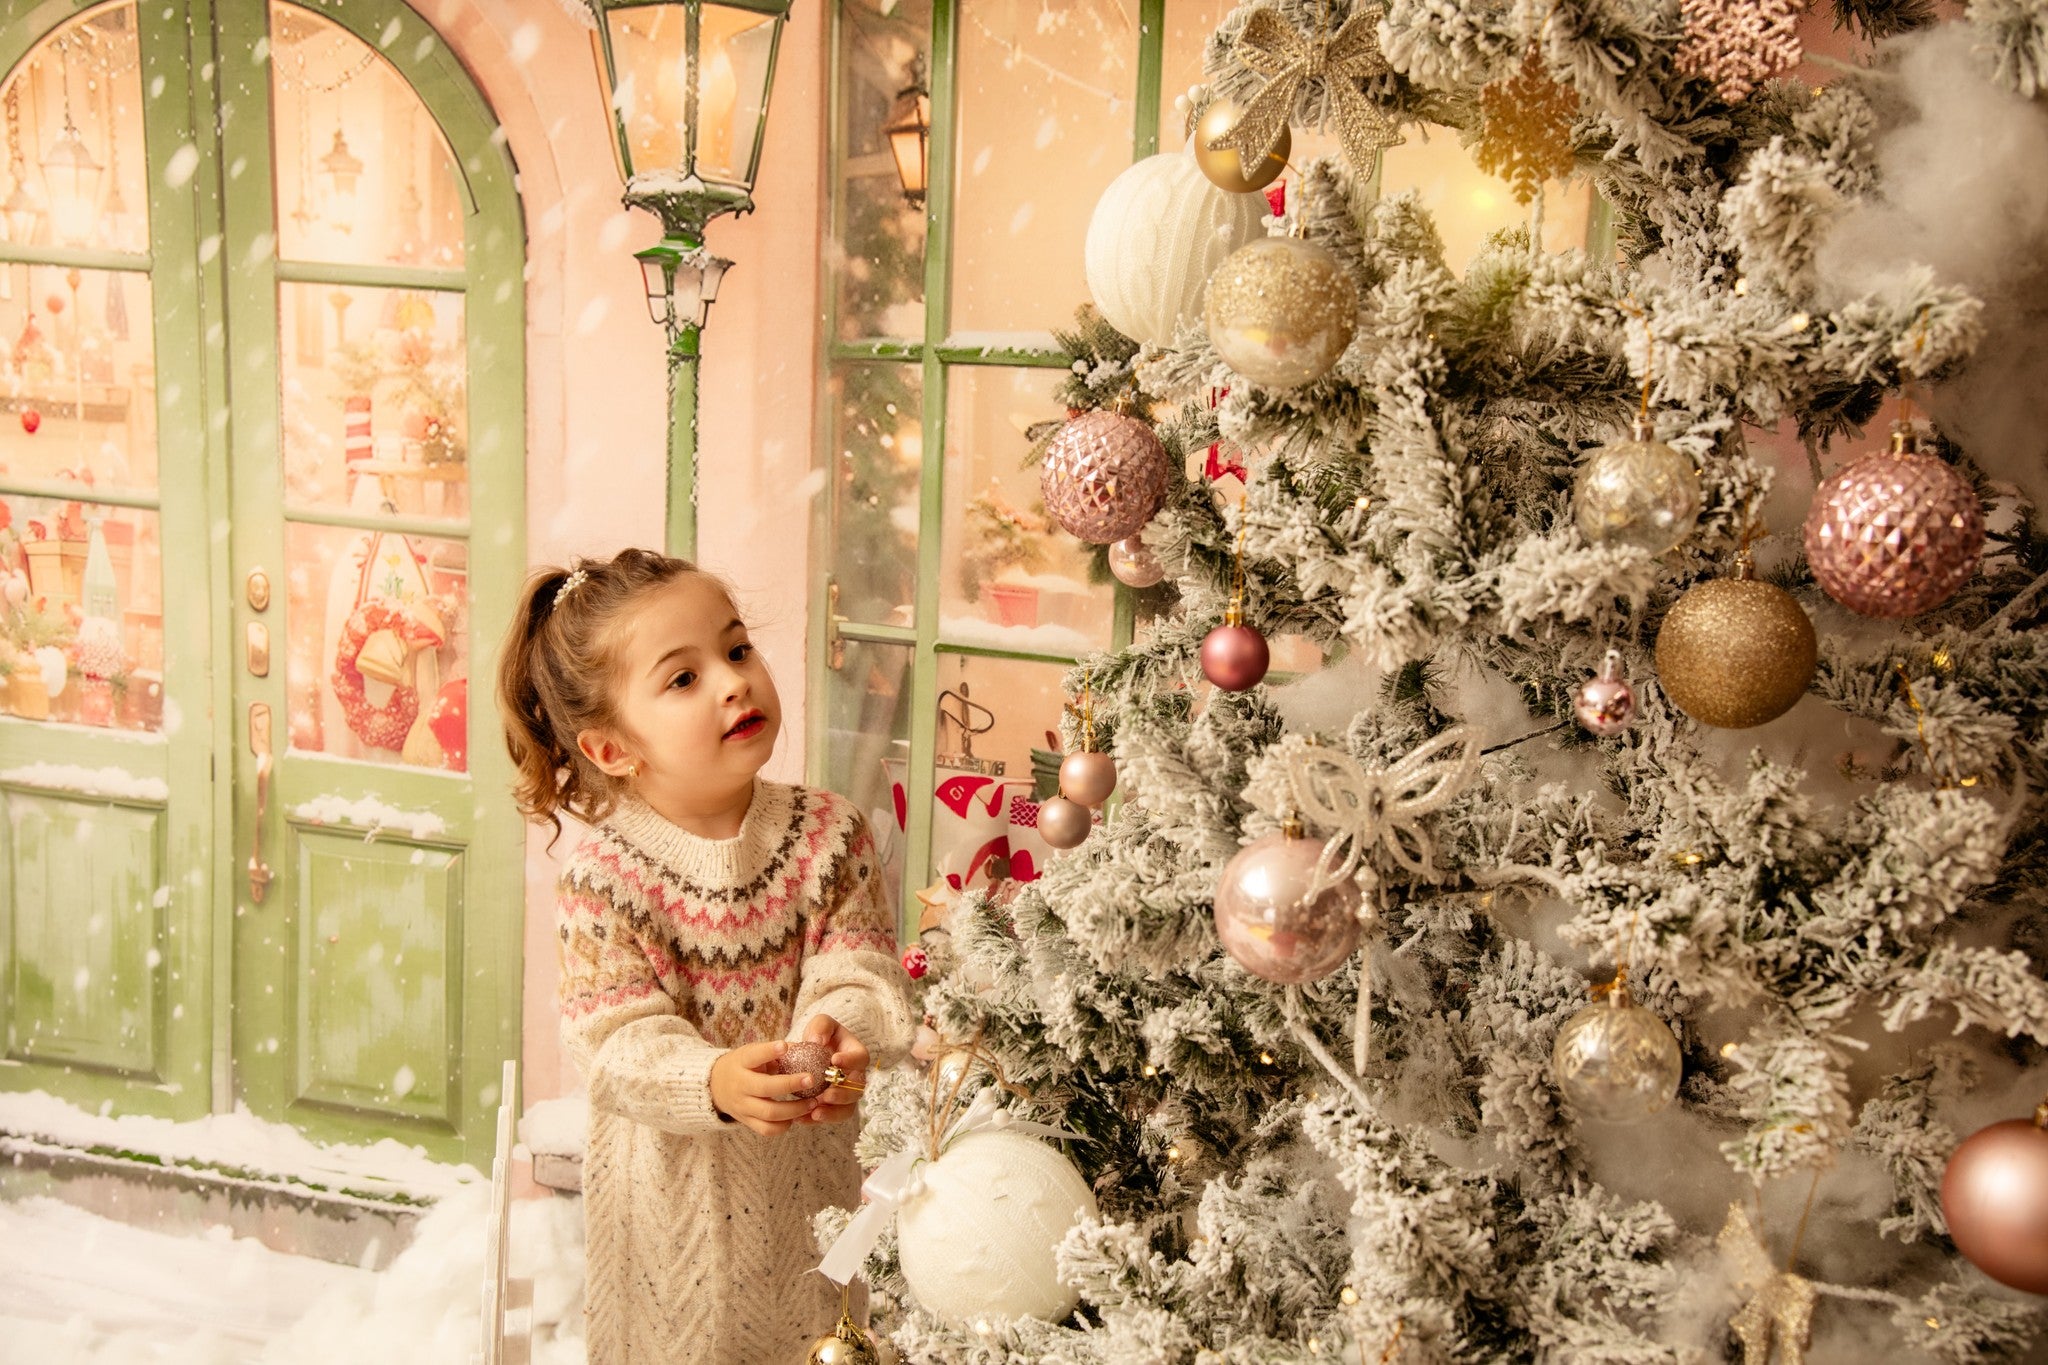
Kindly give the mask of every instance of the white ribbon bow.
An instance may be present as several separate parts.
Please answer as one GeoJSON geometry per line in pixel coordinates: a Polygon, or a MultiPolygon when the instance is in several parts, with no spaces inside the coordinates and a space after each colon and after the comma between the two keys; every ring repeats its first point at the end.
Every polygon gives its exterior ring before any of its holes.
{"type": "Polygon", "coordinates": [[[1303,821],[1330,834],[1318,863],[1311,896],[1356,877],[1369,889],[1377,882],[1376,860],[1383,854],[1415,875],[1432,876],[1435,843],[1421,819],[1445,806],[1465,789],[1476,773],[1479,753],[1475,738],[1466,726],[1453,726],[1389,765],[1365,766],[1342,748],[1302,743],[1288,756],[1286,772],[1295,810],[1303,821]]]}
{"type": "MultiPolygon", "coordinates": [[[[905,1203],[924,1191],[921,1167],[930,1159],[920,1145],[912,1145],[887,1158],[865,1180],[861,1189],[866,1203],[831,1246],[818,1268],[829,1280],[844,1286],[855,1276],[882,1233],[905,1203]]],[[[1003,1092],[992,1085],[978,1092],[964,1111],[945,1129],[940,1142],[940,1154],[964,1136],[983,1131],[1002,1131],[1074,1141],[1089,1140],[1062,1128],[1018,1119],[1000,1106],[1003,1092]]]]}

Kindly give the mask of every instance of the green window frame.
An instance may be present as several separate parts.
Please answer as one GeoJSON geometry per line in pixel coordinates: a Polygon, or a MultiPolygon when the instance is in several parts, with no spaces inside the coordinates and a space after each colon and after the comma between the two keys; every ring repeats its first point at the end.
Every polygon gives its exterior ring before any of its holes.
{"type": "MultiPolygon", "coordinates": [[[[811,594],[806,721],[807,776],[821,782],[828,759],[831,657],[837,641],[910,647],[909,790],[927,792],[937,764],[939,669],[944,657],[1072,666],[1077,656],[943,641],[939,636],[946,450],[948,389],[953,370],[965,368],[1064,369],[1070,358],[1053,348],[988,347],[963,341],[952,334],[953,228],[959,176],[956,161],[961,96],[957,78],[959,28],[964,0],[932,0],[929,61],[931,123],[925,208],[924,327],[921,337],[838,340],[838,289],[827,279],[819,370],[820,393],[827,392],[832,368],[848,362],[891,362],[918,366],[922,386],[917,555],[913,627],[841,619],[829,586],[811,594]]],[[[1167,0],[1139,0],[1131,142],[1132,162],[1158,152],[1167,0]]],[[[828,52],[828,183],[831,199],[828,236],[836,238],[845,180],[844,63],[838,59],[847,37],[844,3],[833,4],[828,52]]],[[[899,937],[914,941],[917,931],[913,888],[922,885],[932,862],[933,825],[930,800],[912,799],[907,804],[899,937]]],[[[1108,645],[1119,650],[1131,643],[1135,626],[1134,596],[1117,584],[1108,645]]],[[[830,573],[830,489],[817,500],[812,543],[830,573]]],[[[817,445],[830,466],[832,404],[821,402],[817,445]]],[[[1043,326],[1063,326],[1071,319],[1048,316],[1043,326]]]]}

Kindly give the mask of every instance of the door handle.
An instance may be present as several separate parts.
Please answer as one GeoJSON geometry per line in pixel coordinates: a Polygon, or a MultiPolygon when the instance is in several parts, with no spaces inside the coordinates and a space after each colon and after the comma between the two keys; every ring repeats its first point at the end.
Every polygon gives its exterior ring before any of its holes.
{"type": "Polygon", "coordinates": [[[846,652],[845,641],[840,629],[847,619],[839,614],[840,586],[835,576],[827,579],[827,633],[828,667],[834,671],[842,670],[845,666],[846,652]]]}
{"type": "Polygon", "coordinates": [[[274,761],[272,751],[272,711],[268,704],[257,702],[249,706],[249,743],[256,760],[256,779],[257,789],[252,850],[247,866],[251,899],[257,905],[263,904],[274,874],[263,858],[263,833],[274,761]]]}

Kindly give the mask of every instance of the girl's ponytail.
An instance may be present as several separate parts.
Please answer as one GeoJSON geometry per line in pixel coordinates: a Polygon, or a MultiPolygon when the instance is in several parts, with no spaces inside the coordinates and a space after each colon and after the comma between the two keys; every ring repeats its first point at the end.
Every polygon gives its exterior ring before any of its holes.
{"type": "Polygon", "coordinates": [[[512,789],[518,807],[528,818],[551,824],[559,838],[560,782],[564,768],[574,768],[575,755],[563,748],[548,717],[536,676],[540,634],[569,571],[551,567],[532,574],[523,588],[501,659],[498,680],[498,705],[509,751],[517,772],[512,789]]]}

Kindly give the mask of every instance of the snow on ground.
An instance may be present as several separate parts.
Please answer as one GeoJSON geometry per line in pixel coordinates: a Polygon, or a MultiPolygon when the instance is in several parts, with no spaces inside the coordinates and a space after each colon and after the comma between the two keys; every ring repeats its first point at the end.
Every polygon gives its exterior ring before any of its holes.
{"type": "MultiPolygon", "coordinates": [[[[222,1229],[185,1237],[127,1226],[43,1197],[0,1203],[0,1365],[364,1365],[467,1365],[479,1342],[489,1187],[471,1186],[443,1200],[421,1220],[413,1243],[381,1274],[274,1252],[253,1239],[236,1239],[222,1229]]],[[[549,1198],[514,1205],[510,1238],[511,1274],[533,1279],[534,1365],[585,1365],[581,1334],[583,1259],[581,1201],[549,1198]]]]}

